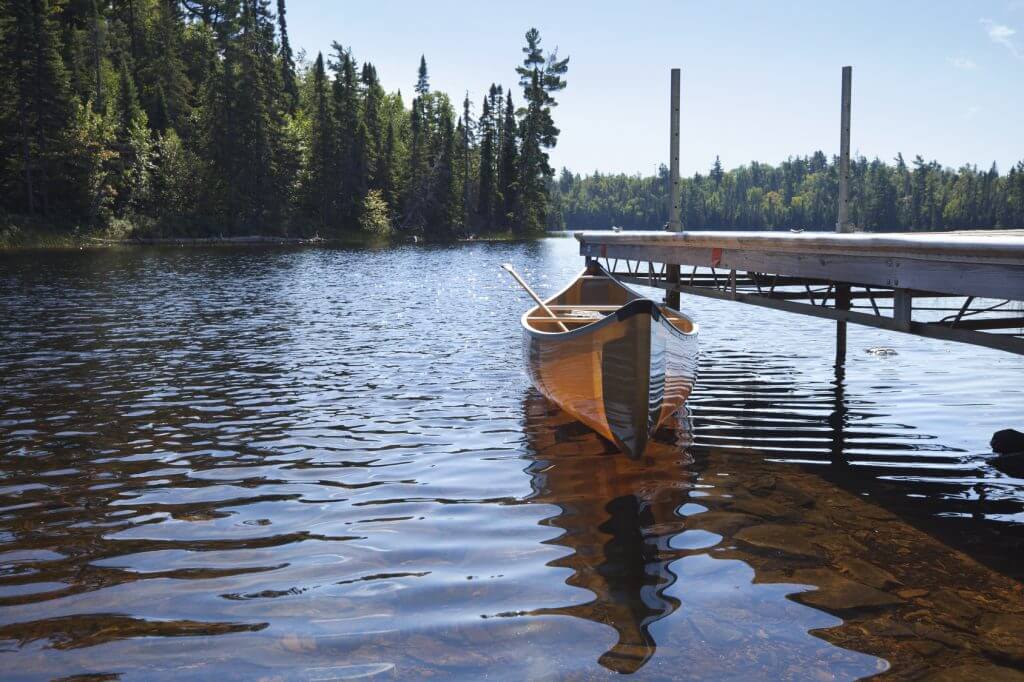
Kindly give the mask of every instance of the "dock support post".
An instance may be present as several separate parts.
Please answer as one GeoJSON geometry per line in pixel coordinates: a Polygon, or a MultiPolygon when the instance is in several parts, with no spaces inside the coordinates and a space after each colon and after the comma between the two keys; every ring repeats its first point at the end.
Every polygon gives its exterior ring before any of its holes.
{"type": "MultiPolygon", "coordinates": [[[[836,336],[835,363],[837,375],[837,379],[843,378],[846,357],[847,335],[847,320],[838,320],[836,324],[836,336]]],[[[850,284],[844,284],[836,283],[835,288],[835,302],[837,310],[844,310],[849,311],[851,306],[850,284]]]]}
{"type": "MultiPolygon", "coordinates": [[[[683,230],[680,218],[680,157],[680,68],[672,68],[671,73],[670,130],[669,221],[667,227],[668,231],[677,232],[683,230]]],[[[680,281],[680,265],[668,265],[666,269],[666,280],[669,285],[678,285],[680,281]]],[[[680,306],[680,295],[679,291],[668,289],[665,296],[665,303],[670,307],[678,310],[680,306]]]]}
{"type": "Polygon", "coordinates": [[[913,298],[909,290],[898,288],[894,290],[893,311],[893,316],[895,321],[903,331],[909,331],[911,327],[912,317],[912,302],[913,298]]]}
{"type": "MultiPolygon", "coordinates": [[[[849,217],[850,135],[852,66],[843,66],[842,71],[841,98],[841,115],[838,214],[836,229],[839,233],[853,232],[849,217]]],[[[847,320],[837,320],[836,325],[836,350],[835,363],[838,381],[843,377],[845,364],[847,339],[847,320]]],[[[836,283],[836,308],[842,310],[850,310],[850,285],[836,283]]]]}
{"type": "Polygon", "coordinates": [[[837,232],[852,232],[852,227],[849,216],[850,145],[852,66],[843,66],[842,71],[841,117],[840,151],[839,168],[839,188],[837,232]]]}

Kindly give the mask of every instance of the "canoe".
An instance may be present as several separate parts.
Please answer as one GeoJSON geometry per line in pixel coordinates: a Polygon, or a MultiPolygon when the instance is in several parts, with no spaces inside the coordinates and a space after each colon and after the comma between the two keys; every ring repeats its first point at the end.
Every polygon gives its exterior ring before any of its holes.
{"type": "Polygon", "coordinates": [[[633,459],[642,455],[649,439],[683,404],[691,392],[696,375],[698,325],[688,316],[643,296],[619,282],[593,260],[581,274],[564,289],[544,302],[557,318],[552,318],[538,304],[521,316],[527,370],[534,385],[546,398],[617,446],[633,459]]]}

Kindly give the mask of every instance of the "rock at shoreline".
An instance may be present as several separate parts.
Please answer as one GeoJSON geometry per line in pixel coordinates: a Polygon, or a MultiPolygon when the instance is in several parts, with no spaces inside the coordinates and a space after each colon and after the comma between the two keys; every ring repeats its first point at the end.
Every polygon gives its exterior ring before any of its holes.
{"type": "Polygon", "coordinates": [[[1005,429],[996,432],[990,442],[991,449],[999,455],[989,461],[994,468],[1010,476],[1017,478],[1024,478],[1024,433],[1011,429],[1005,429]]]}
{"type": "Polygon", "coordinates": [[[1014,454],[1024,454],[1024,433],[1013,429],[1003,429],[995,433],[990,441],[990,445],[993,451],[1001,455],[1014,454]]]}

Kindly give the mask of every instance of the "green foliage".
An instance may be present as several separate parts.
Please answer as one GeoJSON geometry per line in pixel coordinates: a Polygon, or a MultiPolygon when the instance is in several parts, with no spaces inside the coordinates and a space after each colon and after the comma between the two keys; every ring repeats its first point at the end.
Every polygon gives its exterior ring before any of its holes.
{"type": "Polygon", "coordinates": [[[388,205],[379,189],[369,190],[363,200],[359,221],[360,229],[373,235],[382,238],[390,236],[392,232],[392,227],[389,215],[388,205]]]}
{"type": "Polygon", "coordinates": [[[117,130],[111,118],[95,113],[91,101],[76,107],[75,123],[70,132],[68,151],[67,173],[74,180],[70,184],[77,189],[73,199],[74,212],[82,216],[88,224],[107,222],[112,216],[111,210],[116,196],[115,184],[121,156],[114,150],[117,145],[117,130]]]}
{"type": "Polygon", "coordinates": [[[516,68],[527,106],[519,112],[519,131],[521,142],[518,158],[517,184],[514,201],[511,207],[514,218],[512,227],[518,232],[525,235],[538,234],[544,230],[547,220],[548,196],[548,181],[553,175],[546,150],[555,146],[560,131],[554,124],[552,109],[558,104],[552,94],[566,88],[564,76],[568,68],[568,59],[558,60],[557,50],[546,56],[540,46],[541,38],[537,29],[532,28],[525,35],[527,44],[522,50],[525,55],[522,66],[516,68]]]}
{"type": "MultiPolygon", "coordinates": [[[[860,157],[851,161],[851,219],[856,229],[867,231],[903,231],[984,228],[1018,228],[1024,226],[1024,161],[1001,177],[994,165],[986,172],[969,165],[955,171],[916,156],[911,171],[900,154],[893,165],[860,157]]],[[[682,220],[685,228],[753,229],[786,230],[791,229],[834,230],[837,220],[838,184],[837,158],[829,161],[821,151],[807,157],[792,158],[775,167],[757,162],[725,172],[717,158],[709,173],[681,179],[682,220]]],[[[668,170],[662,167],[657,177],[598,174],[582,177],[564,169],[558,181],[549,183],[553,208],[547,224],[556,228],[606,228],[615,224],[630,229],[661,229],[667,222],[668,170]]]]}
{"type": "Polygon", "coordinates": [[[60,54],[59,28],[48,0],[5,0],[0,8],[0,75],[4,96],[0,104],[0,129],[3,141],[3,177],[0,184],[5,190],[5,206],[12,210],[46,214],[61,209],[61,197],[66,195],[67,185],[61,169],[68,150],[66,144],[71,134],[75,110],[66,69],[60,54]]]}
{"type": "MultiPolygon", "coordinates": [[[[154,159],[156,170],[153,175],[153,185],[152,192],[153,204],[160,207],[162,215],[173,216],[178,220],[194,219],[195,201],[195,188],[199,186],[205,174],[201,159],[184,144],[175,131],[172,129],[157,139],[154,151],[154,159]]],[[[173,226],[169,225],[169,231],[173,232],[173,226]]]]}
{"type": "Polygon", "coordinates": [[[57,224],[105,228],[137,224],[151,234],[194,236],[253,234],[339,235],[356,229],[383,236],[395,229],[436,241],[480,230],[535,234],[541,232],[548,209],[549,151],[559,135],[553,121],[554,95],[564,87],[567,62],[542,50],[539,31],[530,30],[520,72],[525,108],[516,112],[510,92],[492,83],[476,121],[468,92],[458,113],[447,95],[431,89],[426,57],[419,60],[414,98],[407,108],[400,94],[385,92],[375,67],[336,42],[328,59],[320,55],[311,63],[293,53],[287,32],[286,0],[0,0],[0,212],[52,216],[57,224]]]}

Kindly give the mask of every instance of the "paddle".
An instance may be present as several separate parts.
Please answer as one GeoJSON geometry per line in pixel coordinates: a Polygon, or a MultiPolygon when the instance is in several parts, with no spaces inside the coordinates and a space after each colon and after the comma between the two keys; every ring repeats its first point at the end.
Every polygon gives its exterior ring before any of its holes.
{"type": "Polygon", "coordinates": [[[550,310],[542,300],[520,276],[508,262],[500,266],[509,273],[525,290],[545,313],[554,319],[562,331],[569,331],[567,327],[559,320],[554,312],[550,310]]]}

